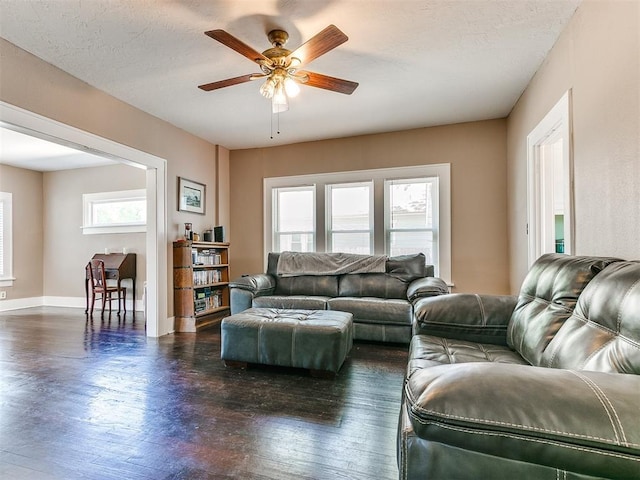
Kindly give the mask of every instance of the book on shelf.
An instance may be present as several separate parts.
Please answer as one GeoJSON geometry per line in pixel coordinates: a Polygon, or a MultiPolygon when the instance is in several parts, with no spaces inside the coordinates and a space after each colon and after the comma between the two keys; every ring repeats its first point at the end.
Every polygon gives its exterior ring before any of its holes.
{"type": "Polygon", "coordinates": [[[192,263],[195,265],[218,265],[222,264],[222,256],[217,250],[213,249],[208,249],[200,250],[196,248],[192,248],[192,263]]]}
{"type": "Polygon", "coordinates": [[[199,270],[193,272],[193,282],[194,286],[210,284],[214,283],[218,283],[222,281],[222,272],[219,270],[199,270]]]}
{"type": "Polygon", "coordinates": [[[221,307],[222,305],[222,290],[213,290],[209,287],[205,287],[194,290],[194,297],[195,313],[201,313],[201,312],[221,307]]]}

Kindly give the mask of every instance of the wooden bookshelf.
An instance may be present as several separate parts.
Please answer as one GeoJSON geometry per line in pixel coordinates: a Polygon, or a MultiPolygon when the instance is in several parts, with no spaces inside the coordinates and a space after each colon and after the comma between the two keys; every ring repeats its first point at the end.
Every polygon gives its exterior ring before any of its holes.
{"type": "Polygon", "coordinates": [[[174,306],[176,332],[194,332],[220,322],[223,317],[228,316],[230,312],[229,284],[229,243],[184,241],[175,241],[173,246],[174,306]]]}

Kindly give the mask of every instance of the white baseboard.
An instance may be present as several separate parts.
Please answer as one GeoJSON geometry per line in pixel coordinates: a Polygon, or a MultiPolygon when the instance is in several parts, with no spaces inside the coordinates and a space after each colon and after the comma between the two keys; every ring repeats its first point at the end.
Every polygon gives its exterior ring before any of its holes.
{"type": "Polygon", "coordinates": [[[0,301],[0,311],[8,311],[27,308],[35,307],[43,305],[43,297],[32,297],[26,298],[4,300],[0,301]]]}
{"type": "MultiPolygon", "coordinates": [[[[86,309],[86,301],[84,297],[67,297],[45,296],[43,297],[34,297],[0,301],[0,311],[7,311],[42,306],[50,306],[86,309]]],[[[144,311],[144,304],[142,300],[135,300],[135,311],[144,311]]],[[[128,311],[132,311],[132,300],[127,300],[126,305],[128,311]]]]}

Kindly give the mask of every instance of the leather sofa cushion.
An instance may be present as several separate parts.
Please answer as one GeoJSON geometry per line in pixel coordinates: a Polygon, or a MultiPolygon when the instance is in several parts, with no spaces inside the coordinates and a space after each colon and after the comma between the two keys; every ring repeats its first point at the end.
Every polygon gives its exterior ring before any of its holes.
{"type": "Polygon", "coordinates": [[[518,461],[543,465],[591,476],[585,478],[637,478],[640,449],[640,417],[632,400],[632,392],[640,387],[640,378],[634,375],[609,374],[597,372],[582,372],[520,365],[493,363],[470,363],[436,366],[415,372],[406,382],[405,393],[411,424],[419,438],[498,457],[507,457],[518,461]]]}
{"type": "Polygon", "coordinates": [[[297,276],[295,277],[276,277],[276,288],[274,293],[277,295],[301,295],[324,296],[334,297],[338,295],[338,286],[339,276],[297,276]]]}
{"type": "Polygon", "coordinates": [[[507,334],[507,344],[533,365],[541,365],[542,356],[549,343],[564,323],[572,314],[578,298],[590,281],[609,264],[621,260],[612,258],[585,257],[556,254],[547,254],[542,256],[534,263],[523,281],[516,307],[511,317],[507,334]]]}
{"type": "Polygon", "coordinates": [[[517,353],[505,346],[479,343],[427,335],[414,335],[410,343],[409,360],[407,371],[407,379],[419,369],[445,364],[453,364],[473,362],[506,363],[527,365],[526,361],[517,353]]]}
{"type": "Polygon", "coordinates": [[[398,278],[385,274],[368,273],[366,274],[349,274],[340,276],[339,287],[339,296],[344,297],[377,297],[384,298],[407,299],[406,295],[408,283],[398,278]]]}
{"type": "Polygon", "coordinates": [[[419,254],[405,255],[390,257],[387,259],[386,268],[386,273],[394,277],[402,280],[408,283],[416,279],[426,276],[426,258],[424,254],[420,253],[419,254]]]}
{"type": "Polygon", "coordinates": [[[291,295],[271,295],[265,296],[255,297],[252,302],[252,307],[257,308],[288,309],[322,310],[326,310],[329,297],[317,296],[291,295]]]}
{"type": "MultiPolygon", "coordinates": [[[[640,375],[640,262],[621,262],[611,265],[595,277],[584,290],[573,313],[560,329],[543,354],[543,365],[558,368],[623,373],[640,375]]],[[[640,400],[640,390],[636,397],[640,400]]]]}
{"type": "Polygon", "coordinates": [[[313,276],[309,275],[305,276],[285,277],[281,277],[277,275],[277,269],[279,253],[275,252],[270,252],[268,256],[267,274],[271,275],[276,280],[276,287],[274,293],[277,295],[297,295],[326,296],[333,297],[338,295],[338,276],[313,276]]]}
{"type": "Polygon", "coordinates": [[[328,299],[327,309],[332,310],[337,310],[352,313],[354,322],[382,324],[393,325],[393,324],[406,325],[411,325],[412,321],[412,306],[407,300],[393,299],[384,299],[369,297],[338,297],[328,299]]]}

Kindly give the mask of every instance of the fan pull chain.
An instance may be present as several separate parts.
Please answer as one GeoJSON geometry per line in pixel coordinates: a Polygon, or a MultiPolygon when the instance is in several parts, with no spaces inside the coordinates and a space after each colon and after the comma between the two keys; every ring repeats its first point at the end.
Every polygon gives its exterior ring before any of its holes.
{"type": "MultiPolygon", "coordinates": [[[[273,120],[274,114],[272,113],[271,112],[270,119],[270,139],[273,139],[273,120]]],[[[277,130],[276,132],[278,136],[280,133],[280,112],[274,115],[278,115],[277,116],[277,124],[276,126],[277,130]]]]}

